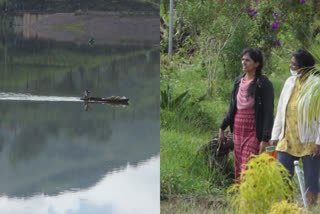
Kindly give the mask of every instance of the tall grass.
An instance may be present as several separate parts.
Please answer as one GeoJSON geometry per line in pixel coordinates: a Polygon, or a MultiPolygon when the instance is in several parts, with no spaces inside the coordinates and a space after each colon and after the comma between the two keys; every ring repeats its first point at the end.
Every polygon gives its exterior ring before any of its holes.
{"type": "Polygon", "coordinates": [[[214,201],[210,200],[202,200],[202,201],[191,199],[180,199],[169,201],[171,202],[163,201],[161,203],[161,214],[195,214],[197,213],[202,214],[206,213],[207,214],[226,214],[224,213],[232,214],[231,210],[227,208],[223,198],[223,195],[221,195],[221,200],[219,201],[218,202],[216,198],[214,201]]]}
{"type": "MultiPolygon", "coordinates": [[[[213,99],[205,97],[206,89],[206,75],[201,63],[198,59],[194,59],[193,63],[180,65],[179,61],[173,64],[167,63],[166,59],[162,59],[166,66],[162,67],[161,76],[161,90],[166,90],[169,84],[170,87],[172,99],[188,90],[189,92],[189,98],[184,102],[175,108],[163,108],[160,110],[161,122],[160,141],[161,163],[161,193],[162,199],[166,199],[174,197],[178,195],[207,195],[207,197],[218,189],[222,189],[232,182],[226,175],[222,175],[216,170],[210,170],[205,155],[199,152],[201,146],[209,141],[217,131],[221,121],[227,109],[227,100],[218,96],[213,99]]],[[[228,162],[232,169],[233,163],[232,158],[228,162]]],[[[232,82],[223,84],[226,86],[232,85],[232,82]]]]}
{"type": "MultiPolygon", "coordinates": [[[[160,130],[161,140],[160,148],[161,158],[161,195],[162,199],[167,199],[174,198],[180,195],[207,196],[221,190],[233,181],[225,175],[220,174],[218,170],[210,170],[208,164],[203,154],[199,152],[199,149],[204,142],[205,144],[209,136],[203,135],[196,135],[192,133],[187,134],[187,133],[182,134],[175,131],[160,130]]],[[[233,160],[229,159],[229,165],[233,165],[233,160]]]]}
{"type": "Polygon", "coordinates": [[[208,171],[205,169],[201,170],[198,174],[191,174],[191,168],[194,162],[200,162],[196,158],[196,153],[199,146],[204,141],[206,137],[196,136],[189,134],[185,134],[181,135],[180,133],[172,131],[160,130],[161,140],[160,148],[161,158],[161,194],[163,198],[173,197],[177,195],[184,194],[202,194],[207,192],[210,186],[210,184],[206,178],[208,171]]]}

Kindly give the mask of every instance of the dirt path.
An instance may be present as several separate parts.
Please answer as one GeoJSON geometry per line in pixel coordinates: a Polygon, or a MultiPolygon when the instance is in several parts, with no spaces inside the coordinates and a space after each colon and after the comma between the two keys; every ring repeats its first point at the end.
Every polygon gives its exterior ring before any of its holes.
{"type": "Polygon", "coordinates": [[[97,44],[110,44],[127,43],[141,43],[153,45],[159,44],[160,35],[159,26],[159,17],[153,16],[124,16],[120,14],[100,12],[90,12],[80,15],[75,15],[72,13],[60,13],[43,15],[25,14],[21,17],[15,20],[15,31],[18,33],[22,33],[25,38],[40,38],[51,39],[59,41],[71,41],[79,43],[87,43],[90,38],[94,38],[97,44]]]}

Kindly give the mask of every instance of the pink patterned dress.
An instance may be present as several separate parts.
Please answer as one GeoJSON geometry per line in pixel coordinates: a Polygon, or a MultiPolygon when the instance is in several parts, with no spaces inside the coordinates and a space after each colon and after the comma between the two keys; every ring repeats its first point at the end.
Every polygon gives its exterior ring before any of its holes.
{"type": "Polygon", "coordinates": [[[235,180],[237,183],[241,173],[247,168],[243,165],[247,163],[250,155],[253,154],[258,154],[259,150],[259,142],[256,136],[255,126],[255,122],[254,97],[248,97],[247,92],[249,86],[252,81],[245,81],[243,77],[240,83],[239,90],[237,96],[237,110],[234,121],[233,133],[233,137],[235,158],[235,180]]]}

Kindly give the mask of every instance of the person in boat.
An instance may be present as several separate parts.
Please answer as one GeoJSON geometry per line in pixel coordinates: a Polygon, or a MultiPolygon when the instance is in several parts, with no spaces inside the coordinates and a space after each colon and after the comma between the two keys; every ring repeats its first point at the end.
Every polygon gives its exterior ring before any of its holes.
{"type": "Polygon", "coordinates": [[[92,36],[88,41],[89,45],[93,45],[95,42],[95,40],[92,36]]]}
{"type": "Polygon", "coordinates": [[[112,96],[107,98],[111,99],[109,100],[121,100],[121,97],[119,96],[112,96]]]}
{"type": "Polygon", "coordinates": [[[85,99],[90,98],[90,96],[91,90],[90,92],[87,88],[84,92],[84,98],[87,98],[85,99]]]}

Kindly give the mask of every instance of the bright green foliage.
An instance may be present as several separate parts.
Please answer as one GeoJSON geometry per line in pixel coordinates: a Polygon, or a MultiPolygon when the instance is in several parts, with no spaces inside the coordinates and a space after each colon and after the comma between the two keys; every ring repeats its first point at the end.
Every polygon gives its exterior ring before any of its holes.
{"type": "Polygon", "coordinates": [[[161,13],[160,15],[164,17],[164,16],[167,17],[169,12],[169,8],[170,0],[160,0],[160,13],[161,13]]]}
{"type": "MultiPolygon", "coordinates": [[[[303,48],[309,48],[311,44],[315,38],[316,34],[315,33],[316,29],[319,28],[319,21],[317,21],[319,14],[320,5],[319,1],[308,1],[304,4],[300,4],[299,1],[291,1],[291,7],[287,9],[287,15],[284,20],[285,20],[287,24],[285,30],[291,32],[291,35],[300,43],[303,48]]],[[[288,3],[285,0],[284,3],[288,3]]],[[[283,4],[285,8],[285,6],[287,5],[283,4]]]]}
{"type": "Polygon", "coordinates": [[[228,97],[229,99],[233,85],[233,81],[226,81],[222,84],[218,85],[221,87],[216,91],[220,94],[214,98],[216,99],[211,99],[205,96],[206,90],[206,74],[201,62],[196,58],[190,60],[189,64],[176,60],[175,63],[167,63],[166,60],[162,59],[160,86],[161,96],[161,105],[162,105],[160,113],[161,119],[161,127],[170,130],[183,130],[183,132],[201,132],[203,133],[208,131],[212,135],[217,129],[224,116],[227,109],[228,97]],[[184,96],[184,99],[181,98],[179,102],[172,102],[181,95],[181,96],[188,91],[188,94],[184,96]],[[164,107],[169,105],[169,101],[170,98],[172,103],[181,103],[173,105],[177,107],[164,107]],[[168,84],[171,87],[168,89],[168,84]]]}
{"type": "Polygon", "coordinates": [[[299,97],[299,103],[298,108],[299,116],[298,114],[299,120],[299,126],[304,133],[310,133],[310,130],[315,135],[319,135],[318,126],[320,119],[320,78],[319,74],[320,64],[319,65],[320,59],[320,52],[318,46],[313,46],[310,50],[315,59],[317,63],[314,69],[310,71],[312,73],[307,76],[304,84],[301,90],[299,97]]]}
{"type": "Polygon", "coordinates": [[[320,41],[315,41],[310,48],[307,49],[312,55],[314,57],[315,61],[315,69],[319,71],[320,69],[320,51],[319,47],[320,45],[320,41]]]}
{"type": "Polygon", "coordinates": [[[286,200],[282,200],[284,201],[278,202],[272,205],[271,210],[268,214],[305,214],[308,212],[302,208],[299,208],[297,204],[295,203],[290,203],[286,200]]]}
{"type": "Polygon", "coordinates": [[[252,156],[252,159],[248,162],[246,171],[241,174],[241,184],[235,184],[227,191],[232,194],[231,196],[231,207],[238,213],[257,213],[261,214],[268,213],[273,204],[287,199],[292,200],[292,192],[289,187],[292,186],[288,171],[279,163],[270,156],[265,153],[257,156],[252,156]]]}
{"type": "Polygon", "coordinates": [[[172,90],[170,86],[168,84],[167,90],[161,90],[161,100],[160,107],[163,108],[167,108],[170,110],[178,108],[182,106],[185,101],[189,98],[189,90],[186,91],[178,95],[174,98],[172,96],[172,90]]]}
{"type": "Polygon", "coordinates": [[[320,77],[317,75],[310,75],[306,81],[301,91],[299,98],[299,103],[298,108],[299,116],[298,114],[300,124],[304,131],[310,130],[316,132],[317,132],[317,128],[314,127],[314,125],[317,125],[319,120],[320,120],[320,77]]]}

